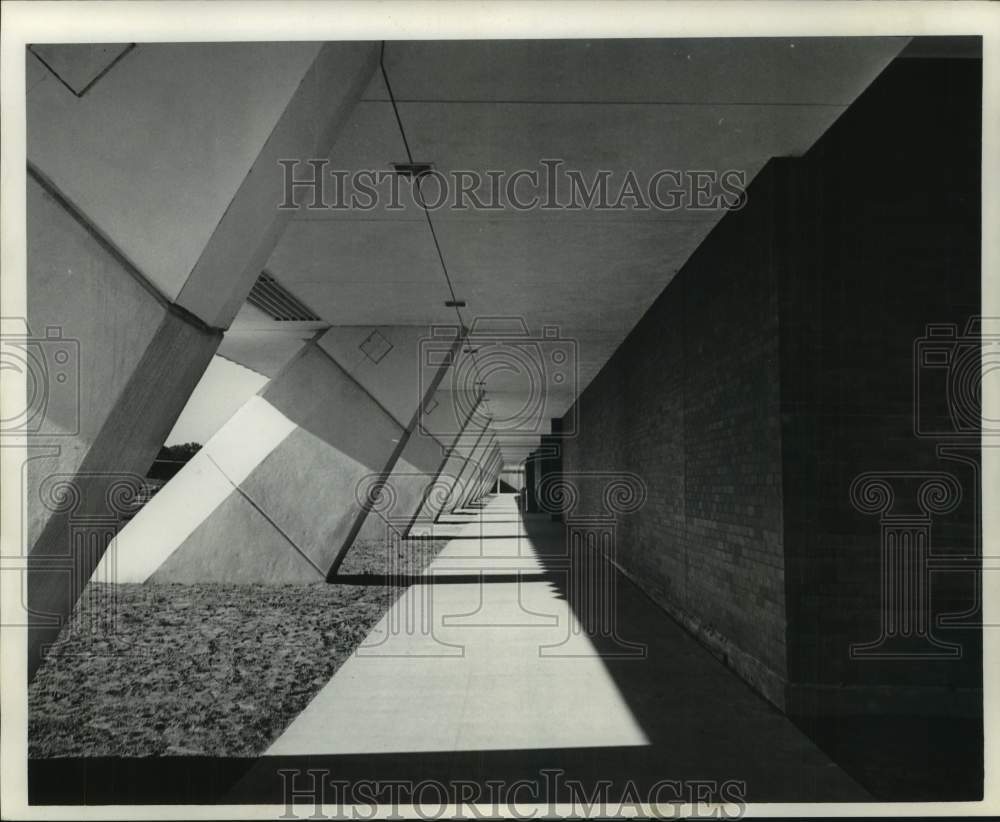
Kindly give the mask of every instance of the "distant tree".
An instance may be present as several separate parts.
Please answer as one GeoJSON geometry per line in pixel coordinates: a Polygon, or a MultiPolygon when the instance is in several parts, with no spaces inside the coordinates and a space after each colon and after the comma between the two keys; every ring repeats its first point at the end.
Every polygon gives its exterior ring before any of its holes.
{"type": "Polygon", "coordinates": [[[158,456],[158,459],[165,459],[180,460],[185,462],[191,459],[202,447],[201,443],[191,442],[181,444],[177,444],[170,446],[164,446],[158,456]]]}
{"type": "Polygon", "coordinates": [[[170,480],[202,447],[201,443],[189,442],[182,444],[178,444],[162,447],[147,474],[150,479],[170,480]]]}

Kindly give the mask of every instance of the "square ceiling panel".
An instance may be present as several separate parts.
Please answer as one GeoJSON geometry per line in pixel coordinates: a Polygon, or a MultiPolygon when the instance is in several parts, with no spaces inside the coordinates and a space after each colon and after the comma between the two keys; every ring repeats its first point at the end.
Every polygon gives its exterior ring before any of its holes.
{"type": "Polygon", "coordinates": [[[28,47],[37,58],[77,97],[81,97],[120,60],[133,48],[135,44],[35,44],[28,47]]]}

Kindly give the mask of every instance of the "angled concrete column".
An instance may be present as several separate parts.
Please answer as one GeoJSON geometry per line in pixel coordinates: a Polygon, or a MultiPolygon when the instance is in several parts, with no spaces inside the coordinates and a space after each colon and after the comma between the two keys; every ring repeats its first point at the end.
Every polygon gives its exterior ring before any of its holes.
{"type": "Polygon", "coordinates": [[[485,430],[484,421],[477,414],[470,414],[465,420],[460,431],[448,450],[433,487],[423,501],[415,522],[423,528],[432,530],[433,524],[444,511],[451,498],[460,475],[469,458],[472,449],[485,430]]]}
{"type": "Polygon", "coordinates": [[[446,506],[447,511],[452,512],[463,507],[469,495],[471,489],[479,480],[482,468],[482,463],[492,447],[494,442],[494,436],[490,428],[485,428],[483,436],[471,451],[456,484],[451,498],[446,506]]]}
{"type": "Polygon", "coordinates": [[[283,192],[278,158],[326,154],[378,63],[374,44],[138,45],[107,71],[83,97],[76,97],[33,54],[28,54],[28,317],[15,337],[4,327],[4,344],[25,352],[27,378],[42,392],[24,427],[28,458],[21,476],[28,502],[23,544],[28,547],[29,671],[32,675],[125,516],[148,468],[220,342],[221,333],[238,310],[291,213],[275,209],[283,192]]]}
{"type": "MultiPolygon", "coordinates": [[[[415,525],[432,526],[434,517],[425,515],[426,506],[450,492],[451,479],[443,474],[451,450],[460,439],[481,402],[483,395],[474,396],[439,389],[417,409],[417,419],[408,426],[408,438],[399,458],[388,474],[372,474],[365,478],[357,495],[368,502],[366,512],[356,520],[356,530],[344,542],[339,556],[332,565],[328,576],[335,574],[348,551],[372,541],[379,542],[406,537],[415,525]]],[[[442,369],[438,383],[447,375],[447,369],[442,369]]]]}
{"type": "Polygon", "coordinates": [[[472,490],[478,482],[482,468],[482,463],[492,445],[492,433],[488,432],[477,448],[472,451],[456,484],[456,490],[452,502],[452,512],[464,508],[470,498],[472,490]]]}
{"type": "Polygon", "coordinates": [[[479,490],[483,483],[486,463],[490,457],[488,451],[479,459],[473,468],[472,473],[466,485],[464,493],[457,507],[458,508],[465,509],[479,499],[479,490]]]}
{"type": "Polygon", "coordinates": [[[470,488],[462,504],[464,508],[482,498],[484,494],[488,492],[495,477],[495,472],[500,461],[499,448],[495,443],[477,468],[477,477],[474,482],[470,484],[470,488]]]}
{"type": "Polygon", "coordinates": [[[492,460],[492,455],[495,448],[495,444],[487,448],[474,467],[472,475],[466,487],[465,493],[460,503],[459,507],[466,508],[480,498],[482,488],[484,484],[488,467],[492,460]]]}
{"type": "Polygon", "coordinates": [[[308,344],[251,401],[241,408],[120,534],[113,553],[118,578],[124,581],[162,581],[295,582],[327,579],[357,539],[384,539],[386,527],[376,517],[365,531],[370,511],[380,504],[380,484],[396,477],[388,491],[405,510],[416,510],[425,485],[439,469],[445,449],[434,436],[412,437],[422,410],[437,391],[447,365],[421,376],[415,367],[425,330],[415,327],[337,327],[322,333],[308,344]]]}
{"type": "Polygon", "coordinates": [[[495,480],[500,462],[499,450],[496,450],[490,460],[489,466],[484,473],[483,477],[478,489],[476,497],[477,500],[492,492],[495,484],[495,480]]]}
{"type": "MultiPolygon", "coordinates": [[[[393,524],[403,536],[413,533],[425,536],[433,533],[433,525],[457,478],[456,451],[474,426],[473,421],[482,402],[483,395],[457,397],[455,391],[439,390],[423,413],[410,441],[431,437],[436,443],[448,443],[447,447],[442,447],[438,453],[438,464],[433,474],[405,475],[397,468],[390,477],[389,482],[393,489],[392,507],[388,517],[380,516],[381,510],[370,513],[359,538],[364,538],[374,522],[393,524]],[[419,492],[417,495],[398,493],[398,489],[414,482],[419,492]]],[[[405,450],[401,462],[408,457],[405,450]]]]}
{"type": "Polygon", "coordinates": [[[474,458],[483,446],[484,440],[488,440],[490,436],[489,427],[481,420],[475,419],[470,426],[468,435],[454,450],[445,469],[450,469],[449,476],[454,478],[449,492],[440,508],[439,517],[454,511],[463,495],[466,482],[474,464],[474,458]]]}
{"type": "Polygon", "coordinates": [[[486,480],[487,484],[484,490],[489,490],[494,484],[502,466],[502,453],[498,443],[494,451],[491,460],[486,480]]]}
{"type": "Polygon", "coordinates": [[[497,453],[498,450],[495,445],[482,464],[479,474],[479,478],[472,492],[469,496],[465,504],[467,505],[479,501],[488,490],[490,485],[492,470],[498,458],[497,453]]]}

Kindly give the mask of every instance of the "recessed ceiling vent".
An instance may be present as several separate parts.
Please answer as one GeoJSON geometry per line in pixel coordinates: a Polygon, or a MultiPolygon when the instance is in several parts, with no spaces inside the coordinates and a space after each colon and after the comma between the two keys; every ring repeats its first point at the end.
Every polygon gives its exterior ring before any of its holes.
{"type": "Polygon", "coordinates": [[[248,296],[248,302],[278,322],[292,322],[321,321],[319,317],[266,272],[262,272],[252,288],[248,296]]]}

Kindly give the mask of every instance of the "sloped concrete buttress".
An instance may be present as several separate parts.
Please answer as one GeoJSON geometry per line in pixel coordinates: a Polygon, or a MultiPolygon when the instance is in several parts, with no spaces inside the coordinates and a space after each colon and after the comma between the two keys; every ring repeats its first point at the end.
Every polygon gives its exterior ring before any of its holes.
{"type": "MultiPolygon", "coordinates": [[[[40,381],[43,400],[26,426],[27,457],[21,471],[28,508],[24,528],[30,678],[74,607],[83,588],[100,564],[104,579],[113,582],[120,562],[101,562],[107,548],[134,508],[145,474],[220,343],[223,329],[235,314],[291,215],[275,208],[281,180],[277,157],[326,154],[378,63],[375,44],[285,44],[273,61],[254,54],[251,46],[191,52],[193,60],[221,61],[216,72],[187,67],[170,75],[156,69],[168,57],[165,46],[137,45],[127,69],[108,73],[101,93],[78,99],[54,82],[36,85],[27,101],[28,149],[27,217],[28,315],[21,323],[22,350],[35,354],[27,379],[40,381]],[[268,89],[252,99],[233,102],[241,116],[214,118],[214,139],[234,150],[208,157],[199,121],[163,103],[167,99],[215,110],[227,83],[256,89],[256,78],[268,89]],[[143,117],[146,110],[171,121],[149,131],[165,145],[130,147],[120,138],[131,131],[98,128],[110,95],[125,118],[143,117]],[[123,167],[146,162],[149,176],[164,183],[154,197],[134,191],[136,177],[107,168],[108,156],[123,167]],[[191,171],[191,187],[208,172],[213,193],[192,207],[193,191],[180,180],[191,171]],[[162,253],[166,235],[178,237],[174,254],[162,253]],[[173,179],[162,171],[186,160],[173,179]]],[[[5,345],[12,330],[4,323],[5,345]]]]}
{"type": "MultiPolygon", "coordinates": [[[[118,577],[124,581],[246,581],[276,583],[326,579],[355,540],[385,538],[385,520],[368,514],[380,504],[380,487],[384,483],[398,508],[409,516],[418,510],[427,484],[433,481],[444,458],[444,447],[431,433],[412,437],[422,404],[410,394],[411,417],[406,423],[398,418],[406,397],[390,395],[403,366],[417,361],[409,329],[382,328],[379,360],[386,370],[370,369],[356,361],[345,367],[330,351],[345,359],[352,349],[330,345],[327,334],[344,343],[344,329],[332,329],[311,340],[257,395],[244,405],[123,531],[116,543],[118,577]],[[148,548],[157,533],[162,544],[155,552],[148,548]]],[[[371,337],[370,329],[353,329],[355,347],[371,337]]],[[[436,392],[440,379],[432,375],[426,395],[436,392]]]]}
{"type": "Polygon", "coordinates": [[[458,433],[446,453],[434,481],[430,484],[420,507],[411,525],[432,528],[433,524],[444,511],[447,504],[453,493],[460,474],[468,459],[471,449],[478,440],[484,429],[483,422],[475,412],[481,401],[481,396],[472,411],[465,418],[458,433]]]}

